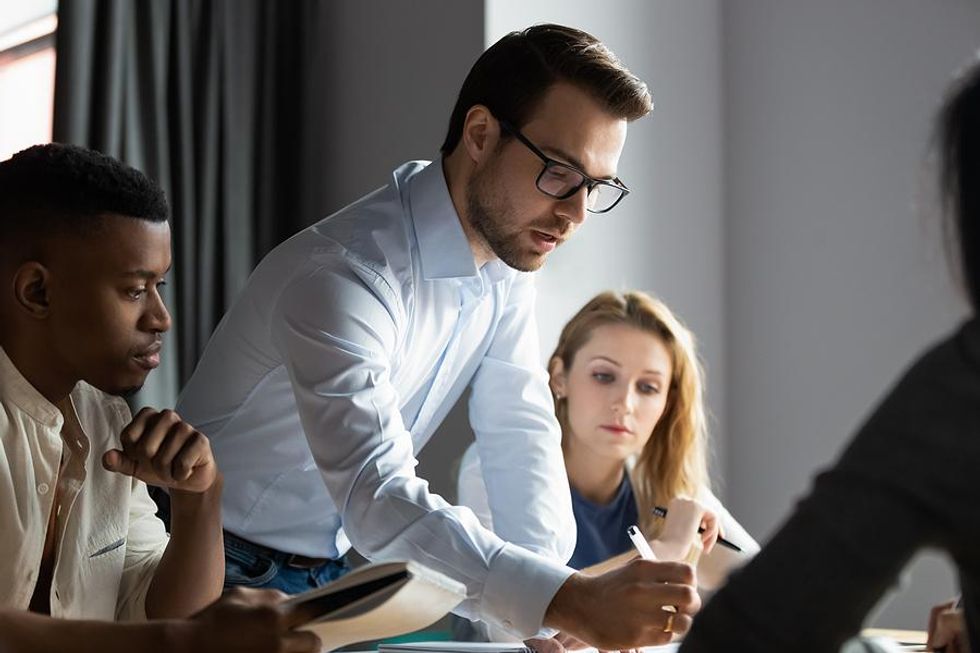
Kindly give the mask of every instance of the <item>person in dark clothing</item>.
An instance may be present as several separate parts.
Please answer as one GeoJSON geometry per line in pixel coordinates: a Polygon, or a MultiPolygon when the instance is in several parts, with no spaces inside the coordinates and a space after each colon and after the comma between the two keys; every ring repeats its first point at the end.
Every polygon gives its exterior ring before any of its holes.
{"type": "Polygon", "coordinates": [[[980,67],[973,67],[953,90],[939,117],[940,179],[949,227],[972,310],[970,319],[917,360],[896,384],[834,465],[815,479],[814,488],[760,554],[721,589],[695,621],[680,650],[684,653],[724,650],[753,651],[833,651],[858,631],[866,615],[917,551],[932,546],[947,552],[957,567],[968,640],[980,642],[980,486],[976,481],[980,460],[980,233],[980,67]]]}

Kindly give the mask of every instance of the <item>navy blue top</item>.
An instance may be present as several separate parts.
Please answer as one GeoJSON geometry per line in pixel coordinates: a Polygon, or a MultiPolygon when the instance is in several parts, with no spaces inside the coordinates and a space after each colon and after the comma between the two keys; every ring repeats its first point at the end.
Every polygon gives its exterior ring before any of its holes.
{"type": "Polygon", "coordinates": [[[574,569],[581,569],[606,560],[631,549],[632,545],[627,533],[627,527],[638,523],[638,511],[632,488],[628,477],[625,473],[621,484],[612,500],[608,504],[600,505],[583,498],[573,487],[571,491],[572,506],[577,528],[577,540],[575,550],[568,564],[574,569]]]}

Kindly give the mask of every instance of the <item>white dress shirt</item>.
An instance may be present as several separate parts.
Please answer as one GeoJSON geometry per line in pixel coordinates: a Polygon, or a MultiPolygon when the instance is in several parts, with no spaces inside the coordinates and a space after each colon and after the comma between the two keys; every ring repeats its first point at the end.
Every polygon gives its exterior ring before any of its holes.
{"type": "Polygon", "coordinates": [[[493,261],[478,269],[451,200],[440,163],[408,162],[394,171],[391,183],[286,241],[262,260],[238,300],[217,328],[177,405],[177,412],[209,436],[224,476],[224,527],[243,538],[283,551],[310,556],[341,556],[352,545],[368,559],[414,559],[467,584],[468,596],[457,612],[496,623],[521,635],[537,632],[554,593],[573,571],[563,564],[574,550],[575,530],[556,421],[538,348],[532,276],[493,261]],[[482,527],[470,510],[450,505],[415,475],[416,456],[467,386],[471,384],[470,419],[486,464],[489,502],[494,511],[496,534],[482,527]]]}
{"type": "Polygon", "coordinates": [[[169,540],[143,482],[104,470],[100,460],[105,451],[119,447],[119,433],[130,420],[130,411],[123,400],[109,396],[81,381],[69,395],[83,433],[79,439],[62,437],[63,415],[52,403],[48,402],[20,373],[0,347],[0,607],[27,611],[35,589],[63,455],[61,485],[63,492],[50,601],[51,616],[105,620],[145,620],[145,598],[157,566],[169,540]]]}

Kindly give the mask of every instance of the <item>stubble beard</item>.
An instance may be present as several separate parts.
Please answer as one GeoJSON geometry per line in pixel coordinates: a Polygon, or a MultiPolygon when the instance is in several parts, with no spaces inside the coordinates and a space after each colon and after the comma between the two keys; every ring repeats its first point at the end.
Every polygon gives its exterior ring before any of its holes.
{"type": "Polygon", "coordinates": [[[482,238],[493,254],[508,266],[521,272],[530,272],[538,270],[543,264],[546,257],[522,250],[520,243],[520,231],[512,232],[507,229],[503,217],[513,212],[505,201],[495,198],[492,190],[486,182],[489,173],[480,173],[469,181],[467,192],[467,217],[470,224],[482,238]]]}

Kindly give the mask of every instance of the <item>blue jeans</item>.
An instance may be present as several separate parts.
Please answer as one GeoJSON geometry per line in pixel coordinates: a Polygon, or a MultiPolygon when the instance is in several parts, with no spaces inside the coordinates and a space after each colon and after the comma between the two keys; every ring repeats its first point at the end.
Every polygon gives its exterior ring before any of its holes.
{"type": "Polygon", "coordinates": [[[225,551],[225,589],[236,586],[277,589],[288,594],[296,594],[321,586],[346,574],[350,568],[345,558],[328,560],[320,566],[309,568],[294,567],[288,564],[289,554],[263,547],[241,539],[226,531],[224,535],[225,551]]]}
{"type": "MultiPolygon", "coordinates": [[[[323,585],[340,577],[351,570],[346,559],[328,560],[320,566],[309,568],[300,568],[288,565],[290,554],[253,544],[224,530],[225,562],[225,588],[237,586],[278,589],[288,594],[297,594],[323,585]]],[[[170,532],[170,507],[169,496],[161,490],[151,487],[149,493],[158,506],[158,515],[165,525],[167,532],[170,532]]]]}

